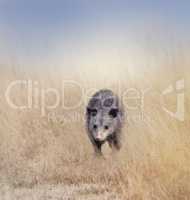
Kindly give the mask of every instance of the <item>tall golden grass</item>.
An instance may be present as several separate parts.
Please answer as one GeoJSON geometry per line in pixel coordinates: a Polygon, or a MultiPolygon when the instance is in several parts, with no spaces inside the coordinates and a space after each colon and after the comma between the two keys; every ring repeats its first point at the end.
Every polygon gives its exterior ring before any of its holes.
{"type": "MultiPolygon", "coordinates": [[[[47,183],[56,184],[62,183],[67,185],[94,184],[105,185],[107,191],[114,192],[124,199],[139,199],[146,200],[150,199],[169,200],[189,199],[190,195],[190,125],[189,121],[190,97],[188,91],[190,89],[188,81],[188,63],[181,62],[181,64],[169,66],[165,65],[154,68],[149,67],[142,69],[135,68],[135,73],[131,73],[127,68],[114,68],[110,70],[105,68],[104,74],[97,74],[97,68],[81,68],[79,75],[74,75],[73,79],[82,85],[85,91],[90,93],[101,88],[109,87],[117,93],[119,83],[123,92],[130,88],[134,88],[139,91],[143,91],[149,87],[149,91],[145,95],[143,111],[143,118],[141,110],[132,110],[125,108],[127,114],[127,118],[123,130],[123,145],[121,151],[114,155],[106,145],[103,150],[106,159],[98,159],[94,157],[93,150],[87,136],[85,129],[85,124],[83,118],[84,114],[85,102],[78,108],[73,110],[65,110],[60,106],[53,110],[48,110],[45,116],[41,116],[40,109],[18,110],[12,109],[7,103],[4,94],[11,81],[18,80],[27,79],[39,81],[40,88],[54,87],[60,92],[64,89],[61,86],[62,77],[57,74],[44,72],[43,74],[33,74],[23,70],[19,72],[8,67],[1,66],[0,72],[1,85],[0,114],[0,173],[3,181],[15,187],[32,187],[38,184],[43,184],[47,183]],[[163,111],[159,94],[172,83],[181,79],[185,79],[185,121],[180,121],[173,118],[163,111]],[[54,117],[47,116],[53,112],[54,117]],[[72,119],[76,114],[80,117],[72,119]],[[63,115],[67,121],[63,121],[63,115]],[[139,113],[141,117],[138,120],[139,113]]],[[[12,97],[19,104],[25,102],[26,98],[25,88],[18,88],[17,86],[12,97]]],[[[66,102],[69,103],[80,98],[80,93],[74,88],[70,88],[66,93],[66,102]]],[[[167,97],[165,106],[174,111],[176,102],[174,97],[167,97]]],[[[139,104],[139,99],[134,102],[127,102],[127,105],[139,104]]],[[[48,97],[47,102],[51,102],[52,97],[48,97]]]]}

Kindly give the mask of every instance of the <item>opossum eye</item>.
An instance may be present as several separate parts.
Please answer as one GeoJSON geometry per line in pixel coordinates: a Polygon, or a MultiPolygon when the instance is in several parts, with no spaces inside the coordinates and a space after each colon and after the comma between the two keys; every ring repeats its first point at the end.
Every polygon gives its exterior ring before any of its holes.
{"type": "Polygon", "coordinates": [[[93,128],[96,129],[97,129],[97,125],[94,125],[93,128]]]}
{"type": "Polygon", "coordinates": [[[97,110],[96,109],[92,109],[91,111],[91,115],[94,116],[98,115],[97,114],[97,110]]]}
{"type": "Polygon", "coordinates": [[[109,115],[114,118],[116,118],[118,113],[118,109],[112,109],[109,111],[109,115]]]}
{"type": "Polygon", "coordinates": [[[104,125],[104,129],[107,130],[110,128],[106,125],[105,127],[104,125]]]}
{"type": "Polygon", "coordinates": [[[97,115],[97,111],[98,110],[94,109],[87,108],[87,110],[88,114],[92,116],[96,116],[97,115]]]}

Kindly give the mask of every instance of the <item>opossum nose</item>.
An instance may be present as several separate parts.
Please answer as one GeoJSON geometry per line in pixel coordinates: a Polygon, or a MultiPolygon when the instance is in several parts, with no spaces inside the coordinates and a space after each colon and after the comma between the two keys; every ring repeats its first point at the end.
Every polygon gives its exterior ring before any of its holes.
{"type": "Polygon", "coordinates": [[[97,133],[96,138],[97,140],[101,140],[101,133],[97,133]]]}

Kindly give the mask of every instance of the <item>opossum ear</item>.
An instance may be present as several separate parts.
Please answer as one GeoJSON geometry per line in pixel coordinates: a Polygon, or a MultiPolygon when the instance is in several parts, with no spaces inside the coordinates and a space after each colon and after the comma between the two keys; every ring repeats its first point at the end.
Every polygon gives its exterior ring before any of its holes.
{"type": "Polygon", "coordinates": [[[95,109],[87,108],[87,111],[88,115],[96,116],[97,114],[97,110],[95,109]]]}
{"type": "Polygon", "coordinates": [[[117,108],[113,108],[115,109],[111,109],[109,112],[109,115],[114,118],[116,118],[119,111],[117,108]]]}

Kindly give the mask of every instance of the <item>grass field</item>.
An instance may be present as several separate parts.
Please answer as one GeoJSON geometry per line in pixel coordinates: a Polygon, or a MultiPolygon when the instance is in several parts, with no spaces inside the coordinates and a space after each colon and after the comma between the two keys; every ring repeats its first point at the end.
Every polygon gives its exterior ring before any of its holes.
{"type": "MultiPolygon", "coordinates": [[[[188,75],[189,71],[188,66],[189,60],[175,59],[175,63],[163,63],[153,68],[149,66],[142,68],[113,67],[109,68],[103,67],[81,68],[69,75],[75,83],[74,85],[68,84],[64,91],[62,82],[68,75],[57,72],[51,73],[45,70],[38,73],[28,71],[2,65],[0,69],[1,84],[0,89],[0,142],[0,199],[42,200],[49,199],[108,199],[141,200],[186,200],[190,198],[190,121],[190,102],[188,75]],[[94,157],[93,150],[85,131],[84,114],[85,106],[89,96],[95,91],[104,87],[113,89],[124,101],[126,115],[126,119],[123,131],[122,150],[114,155],[106,144],[103,149],[104,159],[94,157]],[[12,109],[5,98],[5,93],[10,85],[14,80],[27,80],[36,81],[36,93],[32,93],[33,104],[31,108],[25,109],[12,109]],[[175,113],[177,101],[175,92],[166,96],[162,94],[170,84],[174,85],[180,80],[184,81],[182,88],[185,100],[179,98],[180,108],[184,106],[184,121],[180,118],[183,112],[175,117],[163,110],[164,108],[175,113]],[[54,88],[60,96],[65,92],[64,105],[75,105],[80,98],[82,103],[75,108],[67,110],[63,108],[63,97],[53,109],[47,106],[55,104],[55,96],[46,88],[54,88]],[[83,90],[83,96],[76,84],[76,82],[83,90]],[[100,75],[95,77],[95,73],[100,75]]],[[[26,104],[27,94],[25,85],[18,85],[11,92],[11,100],[18,105],[26,104]]]]}

